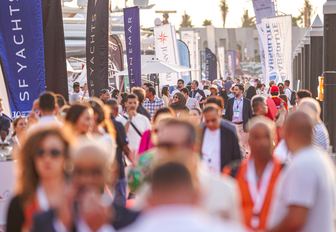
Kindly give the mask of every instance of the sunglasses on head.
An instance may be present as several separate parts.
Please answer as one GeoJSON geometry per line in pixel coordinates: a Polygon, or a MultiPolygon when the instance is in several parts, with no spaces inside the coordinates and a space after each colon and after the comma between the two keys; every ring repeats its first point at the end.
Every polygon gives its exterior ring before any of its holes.
{"type": "Polygon", "coordinates": [[[62,152],[61,150],[56,148],[53,148],[49,150],[41,149],[39,149],[36,153],[36,157],[40,158],[46,156],[44,155],[48,155],[52,157],[52,158],[56,158],[60,156],[61,156],[62,152]]]}

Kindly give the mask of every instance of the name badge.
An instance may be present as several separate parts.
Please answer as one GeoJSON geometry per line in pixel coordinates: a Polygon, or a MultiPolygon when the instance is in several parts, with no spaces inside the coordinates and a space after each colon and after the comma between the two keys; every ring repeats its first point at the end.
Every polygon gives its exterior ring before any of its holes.
{"type": "Polygon", "coordinates": [[[240,116],[240,111],[239,110],[235,110],[233,116],[235,118],[239,118],[240,116]]]}

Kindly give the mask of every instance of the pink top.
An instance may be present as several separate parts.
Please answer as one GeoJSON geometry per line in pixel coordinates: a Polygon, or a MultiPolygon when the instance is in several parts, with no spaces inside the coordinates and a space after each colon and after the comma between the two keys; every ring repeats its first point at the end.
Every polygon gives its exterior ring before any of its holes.
{"type": "Polygon", "coordinates": [[[138,152],[138,154],[142,155],[145,152],[154,147],[154,145],[151,140],[151,132],[152,131],[148,130],[144,132],[141,138],[140,144],[138,152]]]}

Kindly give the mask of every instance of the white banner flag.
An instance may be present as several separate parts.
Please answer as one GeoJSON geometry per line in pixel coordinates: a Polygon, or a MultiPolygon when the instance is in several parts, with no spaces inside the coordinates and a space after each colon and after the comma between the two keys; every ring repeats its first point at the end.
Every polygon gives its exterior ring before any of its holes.
{"type": "Polygon", "coordinates": [[[265,52],[266,78],[266,83],[272,80],[276,81],[277,83],[285,81],[287,79],[292,81],[292,21],[291,16],[278,16],[280,17],[269,18],[263,19],[261,24],[258,27],[259,35],[261,39],[263,44],[263,48],[265,52]]]}
{"type": "MultiPolygon", "coordinates": [[[[158,26],[154,27],[155,47],[156,58],[160,60],[169,64],[173,64],[178,65],[179,63],[179,59],[178,52],[176,35],[175,28],[169,24],[164,24],[166,25],[158,26]]],[[[160,85],[169,85],[171,86],[176,85],[178,76],[178,74],[174,73],[168,74],[159,74],[160,81],[160,85]]]]}
{"type": "Polygon", "coordinates": [[[181,31],[181,40],[186,43],[189,49],[190,55],[190,66],[192,70],[192,80],[199,80],[198,70],[200,69],[198,65],[199,65],[200,53],[199,55],[198,48],[198,34],[193,31],[181,31]]]}
{"type": "Polygon", "coordinates": [[[219,70],[218,68],[220,74],[219,77],[223,77],[224,79],[225,75],[225,48],[223,47],[218,47],[217,52],[219,66],[219,70]]]}

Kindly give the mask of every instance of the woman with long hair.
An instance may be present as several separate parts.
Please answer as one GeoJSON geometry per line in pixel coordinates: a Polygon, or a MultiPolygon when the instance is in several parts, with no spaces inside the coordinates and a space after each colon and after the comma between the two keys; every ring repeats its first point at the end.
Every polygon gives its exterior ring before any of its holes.
{"type": "Polygon", "coordinates": [[[164,100],[164,106],[167,107],[169,106],[170,98],[169,88],[168,86],[164,86],[161,91],[163,102],[164,100]]]}
{"type": "Polygon", "coordinates": [[[30,231],[32,224],[33,217],[37,212],[46,211],[58,204],[61,196],[66,185],[66,178],[70,167],[69,146],[69,142],[59,128],[50,127],[48,128],[32,131],[27,138],[18,151],[18,163],[19,169],[16,194],[10,203],[7,215],[6,231],[15,232],[30,231]]]}
{"type": "Polygon", "coordinates": [[[114,127],[110,119],[109,120],[109,115],[110,115],[107,109],[108,108],[104,108],[104,104],[101,100],[97,98],[93,98],[88,102],[92,109],[93,109],[94,115],[93,126],[91,131],[91,135],[104,142],[108,147],[109,145],[109,149],[112,153],[111,155],[115,156],[116,145],[115,140],[116,136],[116,132],[114,127]]]}
{"type": "Polygon", "coordinates": [[[25,136],[27,128],[27,121],[25,117],[21,116],[19,116],[13,120],[13,127],[14,133],[13,131],[12,137],[13,145],[16,146],[21,146],[21,144],[25,136]]]}
{"type": "Polygon", "coordinates": [[[88,135],[93,125],[93,117],[94,113],[92,109],[89,105],[86,104],[76,103],[69,108],[65,118],[65,122],[70,128],[73,133],[79,136],[88,135]]]}

